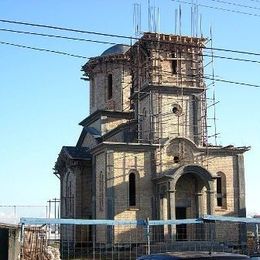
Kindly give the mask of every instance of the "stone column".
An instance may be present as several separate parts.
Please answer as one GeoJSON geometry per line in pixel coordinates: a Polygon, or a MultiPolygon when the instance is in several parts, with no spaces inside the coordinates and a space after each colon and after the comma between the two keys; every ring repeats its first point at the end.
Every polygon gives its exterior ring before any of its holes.
{"type": "MultiPolygon", "coordinates": [[[[164,193],[162,196],[162,220],[168,220],[168,198],[167,193],[164,193]]],[[[168,237],[168,230],[167,225],[164,225],[163,231],[164,235],[164,237],[167,241],[168,237]]]]}
{"type": "Polygon", "coordinates": [[[215,211],[215,191],[211,190],[208,190],[207,193],[207,214],[209,215],[213,215],[215,211]]]}
{"type": "Polygon", "coordinates": [[[167,205],[168,203],[168,199],[166,195],[167,194],[164,194],[162,200],[162,208],[163,206],[162,215],[163,220],[167,220],[168,218],[168,209],[167,205]]]}
{"type": "MultiPolygon", "coordinates": [[[[210,215],[214,215],[215,213],[215,202],[216,198],[214,189],[213,188],[213,180],[210,184],[210,188],[207,192],[207,214],[210,215]]],[[[213,241],[214,240],[216,236],[215,223],[211,223],[209,226],[209,239],[213,241]]]]}
{"type": "Polygon", "coordinates": [[[163,198],[162,194],[159,194],[158,198],[159,212],[159,219],[162,220],[163,218],[163,198]]]}
{"type": "MultiPolygon", "coordinates": [[[[197,206],[196,213],[196,217],[200,217],[204,214],[203,205],[203,193],[199,192],[197,193],[196,194],[196,208],[197,206]]],[[[197,224],[195,225],[196,229],[196,233],[194,237],[199,240],[205,239],[204,238],[204,231],[203,224],[197,224]]]]}
{"type": "MultiPolygon", "coordinates": [[[[175,205],[176,205],[175,201],[175,197],[176,191],[174,186],[171,180],[170,185],[170,189],[168,191],[168,213],[169,219],[173,220],[176,219],[176,209],[175,205]]],[[[169,226],[169,234],[171,238],[171,240],[175,240],[176,238],[176,225],[173,225],[169,226]]]]}
{"type": "Polygon", "coordinates": [[[209,189],[207,191],[207,214],[209,215],[213,215],[215,212],[216,199],[216,195],[214,185],[214,180],[210,181],[209,182],[209,189]]]}
{"type": "Polygon", "coordinates": [[[197,208],[196,209],[196,217],[201,217],[203,214],[203,208],[202,195],[204,195],[200,192],[196,193],[196,204],[197,208]]]}

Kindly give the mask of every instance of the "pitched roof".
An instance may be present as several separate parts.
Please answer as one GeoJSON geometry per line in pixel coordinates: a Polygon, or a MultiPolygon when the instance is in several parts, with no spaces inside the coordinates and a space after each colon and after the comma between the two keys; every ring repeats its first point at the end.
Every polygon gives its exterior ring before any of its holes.
{"type": "Polygon", "coordinates": [[[77,147],[81,147],[82,144],[86,135],[89,133],[91,135],[92,135],[98,142],[100,137],[101,139],[101,134],[98,130],[93,127],[85,127],[87,126],[83,127],[83,128],[77,143],[76,146],[77,147]]]}
{"type": "Polygon", "coordinates": [[[81,147],[67,146],[63,146],[62,151],[71,159],[83,160],[87,160],[91,159],[91,155],[88,150],[90,149],[86,147],[81,147]]]}

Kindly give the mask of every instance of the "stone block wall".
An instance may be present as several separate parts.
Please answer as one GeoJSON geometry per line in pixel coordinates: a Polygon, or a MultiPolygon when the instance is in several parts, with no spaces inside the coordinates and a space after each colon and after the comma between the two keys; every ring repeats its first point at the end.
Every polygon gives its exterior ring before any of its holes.
{"type": "MultiPolygon", "coordinates": [[[[106,157],[106,153],[103,151],[95,156],[95,162],[96,160],[95,169],[95,191],[94,198],[93,198],[95,202],[95,213],[96,211],[95,219],[107,219],[106,208],[106,157]]],[[[106,226],[102,226],[98,225],[96,228],[95,232],[96,238],[98,243],[106,243],[107,239],[106,226]]]]}
{"type": "Polygon", "coordinates": [[[128,120],[123,118],[116,118],[105,116],[101,116],[101,118],[96,120],[96,121],[90,124],[89,127],[92,127],[99,131],[101,135],[103,135],[107,133],[117,127],[124,123],[128,122],[128,120]]]}
{"type": "Polygon", "coordinates": [[[195,101],[194,97],[190,95],[162,94],[154,93],[143,98],[140,102],[140,122],[141,140],[146,143],[150,140],[158,141],[160,139],[169,139],[177,137],[185,137],[197,143],[200,135],[201,135],[203,118],[202,111],[198,107],[198,100],[195,101]]]}
{"type": "MultiPolygon", "coordinates": [[[[132,152],[114,152],[114,186],[115,208],[115,220],[122,220],[126,219],[130,220],[152,218],[152,206],[153,188],[152,184],[151,179],[152,170],[149,163],[150,159],[149,153],[139,152],[132,152]],[[129,174],[134,171],[136,178],[136,206],[129,206],[129,174]]],[[[128,241],[130,236],[137,241],[142,238],[142,234],[136,229],[132,229],[129,227],[124,227],[124,233],[115,233],[115,239],[123,240],[128,241]]]]}
{"type": "Polygon", "coordinates": [[[152,192],[151,171],[150,167],[145,168],[145,160],[147,160],[147,154],[143,152],[133,152],[129,151],[127,152],[114,152],[114,194],[117,204],[115,207],[115,219],[141,219],[151,217],[151,198],[153,194],[152,192]],[[129,174],[133,171],[136,175],[136,206],[129,206],[129,186],[128,188],[129,180],[129,174]]]}
{"type": "MultiPolygon", "coordinates": [[[[238,214],[238,206],[237,208],[239,198],[238,189],[237,169],[235,164],[234,163],[235,156],[229,156],[225,154],[221,155],[223,156],[212,156],[208,161],[208,170],[213,173],[217,174],[222,172],[225,176],[226,180],[226,195],[224,198],[225,203],[224,203],[223,207],[216,207],[215,212],[216,215],[233,215],[233,216],[238,214]]],[[[216,190],[216,185],[215,188],[216,190]]]]}
{"type": "Polygon", "coordinates": [[[202,55],[202,48],[197,45],[191,46],[187,43],[183,44],[182,39],[174,39],[176,40],[169,43],[162,42],[158,43],[146,42],[144,43],[145,47],[145,51],[141,51],[143,46],[138,49],[137,45],[133,51],[133,60],[132,60],[134,71],[133,85],[136,90],[138,90],[138,84],[140,89],[142,89],[142,85],[150,84],[174,86],[185,87],[196,87],[203,88],[203,81],[197,76],[203,74],[202,55]]]}
{"type": "Polygon", "coordinates": [[[93,74],[90,80],[90,94],[91,98],[90,107],[90,114],[98,110],[105,110],[126,111],[130,111],[129,101],[131,82],[131,78],[129,68],[119,63],[110,62],[97,65],[93,70],[93,74]],[[112,76],[112,98],[108,100],[108,76],[110,73],[112,76]]]}
{"type": "MultiPolygon", "coordinates": [[[[131,220],[151,218],[152,216],[152,211],[153,185],[151,179],[152,172],[150,160],[151,156],[150,152],[119,151],[113,150],[108,150],[107,152],[103,152],[96,156],[96,160],[98,163],[96,166],[96,218],[100,219],[131,220]],[[129,174],[134,171],[136,178],[136,206],[129,206],[129,174]]],[[[113,234],[115,240],[120,238],[121,243],[123,238],[129,239],[129,232],[134,236],[140,238],[140,235],[137,235],[136,230],[129,227],[124,227],[123,234],[119,229],[113,234]]],[[[97,227],[96,235],[99,242],[105,242],[107,238],[106,234],[106,229],[103,227],[97,227]]]]}
{"type": "Polygon", "coordinates": [[[63,205],[61,208],[64,210],[61,213],[61,217],[67,218],[72,217],[74,217],[75,211],[75,206],[76,186],[76,176],[72,169],[68,169],[65,175],[64,175],[61,180],[62,182],[61,188],[62,186],[61,195],[61,202],[63,205]]]}
{"type": "Polygon", "coordinates": [[[103,118],[102,121],[102,134],[105,134],[117,127],[124,123],[128,122],[128,120],[126,119],[117,118],[113,118],[107,117],[108,118],[103,118]]]}
{"type": "Polygon", "coordinates": [[[83,142],[81,146],[84,147],[88,147],[90,149],[94,147],[98,144],[97,141],[93,136],[94,135],[92,135],[88,133],[87,135],[86,133],[86,135],[83,142]]]}
{"type": "MultiPolygon", "coordinates": [[[[238,215],[239,208],[240,192],[244,192],[244,190],[239,189],[239,175],[237,165],[237,156],[232,154],[229,152],[210,151],[210,148],[197,149],[193,144],[181,139],[177,139],[165,144],[163,148],[157,150],[156,156],[157,174],[163,174],[178,168],[183,165],[199,165],[206,169],[214,176],[222,176],[222,190],[223,188],[222,206],[217,206],[217,195],[216,178],[214,182],[213,190],[215,194],[215,215],[238,215]],[[179,162],[173,160],[178,156],[179,162]]],[[[203,210],[206,215],[206,195],[203,195],[203,210]]]]}

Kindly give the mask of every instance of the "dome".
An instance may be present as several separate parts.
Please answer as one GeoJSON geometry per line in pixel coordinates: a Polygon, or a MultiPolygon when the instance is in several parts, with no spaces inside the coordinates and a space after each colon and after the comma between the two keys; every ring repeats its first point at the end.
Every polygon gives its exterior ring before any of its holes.
{"type": "Polygon", "coordinates": [[[117,54],[123,54],[130,49],[130,46],[122,44],[117,44],[113,46],[104,51],[101,55],[101,56],[105,56],[117,54]]]}

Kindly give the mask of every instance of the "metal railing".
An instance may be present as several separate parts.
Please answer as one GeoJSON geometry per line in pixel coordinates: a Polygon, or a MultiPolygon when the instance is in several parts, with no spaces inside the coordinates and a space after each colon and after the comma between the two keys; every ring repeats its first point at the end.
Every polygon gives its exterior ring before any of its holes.
{"type": "Polygon", "coordinates": [[[79,219],[65,219],[21,218],[21,239],[22,243],[21,254],[21,259],[131,259],[135,259],[139,256],[170,251],[216,251],[249,254],[260,253],[259,246],[259,238],[257,232],[260,219],[240,218],[212,216],[207,216],[197,219],[169,220],[164,221],[158,220],[101,220],[79,219]],[[55,232],[51,238],[47,232],[55,232]]]}

